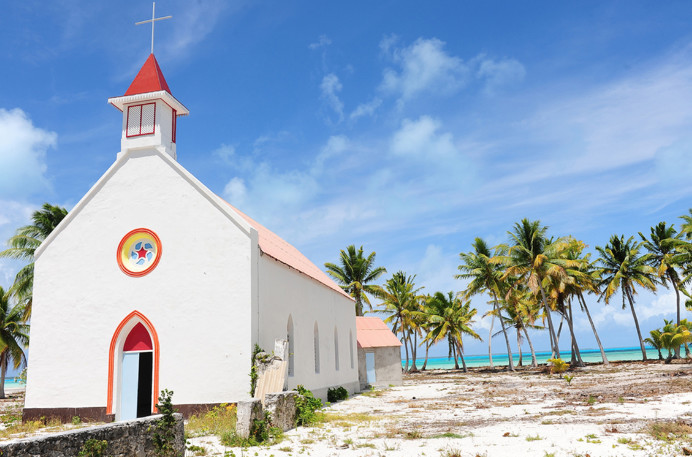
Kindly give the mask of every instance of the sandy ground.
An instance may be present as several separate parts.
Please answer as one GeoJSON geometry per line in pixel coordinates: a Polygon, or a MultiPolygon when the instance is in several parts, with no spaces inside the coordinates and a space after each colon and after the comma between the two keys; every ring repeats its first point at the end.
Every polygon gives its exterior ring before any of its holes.
{"type": "Polygon", "coordinates": [[[558,375],[549,375],[543,369],[526,369],[513,373],[475,369],[468,373],[440,370],[406,376],[404,386],[361,394],[326,408],[326,422],[313,427],[303,427],[287,432],[282,443],[246,449],[223,447],[215,437],[201,437],[190,439],[191,444],[204,447],[208,455],[235,456],[441,456],[620,456],[683,455],[683,447],[692,448],[691,440],[670,435],[663,440],[654,438],[647,430],[653,425],[674,423],[692,426],[692,363],[613,363],[609,366],[593,365],[566,373],[574,377],[570,384],[558,375]]]}

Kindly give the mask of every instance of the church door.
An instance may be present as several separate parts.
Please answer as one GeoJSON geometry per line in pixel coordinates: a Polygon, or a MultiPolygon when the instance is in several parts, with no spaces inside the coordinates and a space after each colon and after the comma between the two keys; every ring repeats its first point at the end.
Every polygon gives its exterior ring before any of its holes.
{"type": "Polygon", "coordinates": [[[130,332],[126,339],[123,349],[122,358],[121,383],[121,391],[120,420],[127,420],[152,415],[153,391],[152,385],[153,361],[153,355],[151,338],[147,329],[139,322],[130,332]]]}

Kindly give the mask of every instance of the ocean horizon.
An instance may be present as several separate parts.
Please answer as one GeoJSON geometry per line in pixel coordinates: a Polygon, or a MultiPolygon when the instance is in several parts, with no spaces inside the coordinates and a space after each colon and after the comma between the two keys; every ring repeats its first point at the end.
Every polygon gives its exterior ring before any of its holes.
{"type": "MultiPolygon", "coordinates": [[[[627,347],[625,348],[617,348],[605,349],[606,356],[609,361],[633,361],[642,360],[641,348],[637,347],[627,347]]],[[[426,369],[450,369],[454,368],[454,359],[446,357],[429,357],[426,369]]],[[[468,367],[489,367],[489,358],[487,354],[485,355],[473,355],[463,356],[468,367]]],[[[597,363],[602,362],[601,354],[599,349],[586,349],[580,351],[583,361],[589,363],[597,363]]],[[[508,365],[508,355],[500,353],[492,355],[494,367],[508,365]]],[[[546,363],[551,356],[551,351],[536,352],[536,359],[539,364],[546,363]]],[[[653,360],[658,360],[658,351],[652,347],[645,347],[648,359],[653,360]]],[[[524,366],[531,365],[531,352],[522,352],[524,366]]],[[[571,358],[571,351],[561,351],[561,358],[568,362],[571,358]]],[[[416,359],[417,367],[420,369],[425,361],[425,357],[416,359]]],[[[517,365],[519,358],[518,352],[512,354],[514,364],[517,365]]],[[[406,363],[405,354],[402,357],[402,367],[405,367],[406,363]]],[[[462,366],[460,359],[459,366],[462,366]]],[[[664,357],[667,355],[664,351],[664,357]]]]}

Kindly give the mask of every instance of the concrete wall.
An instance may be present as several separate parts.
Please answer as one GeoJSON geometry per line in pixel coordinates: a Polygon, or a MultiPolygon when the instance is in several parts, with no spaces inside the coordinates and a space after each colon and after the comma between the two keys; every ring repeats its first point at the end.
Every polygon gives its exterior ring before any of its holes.
{"type": "Polygon", "coordinates": [[[294,389],[300,384],[313,391],[315,395],[326,399],[327,388],[337,386],[343,386],[350,392],[358,391],[355,315],[355,308],[352,300],[338,293],[321,283],[275,260],[265,254],[260,257],[259,270],[260,277],[259,318],[259,345],[270,352],[276,338],[286,339],[289,314],[292,318],[294,329],[293,353],[294,361],[294,374],[288,378],[288,389],[294,389]],[[314,325],[317,321],[319,333],[320,372],[315,374],[314,339],[314,325]],[[339,370],[336,369],[334,335],[334,328],[337,328],[338,341],[339,370]]]}
{"type": "MultiPolygon", "coordinates": [[[[109,443],[104,455],[112,457],[128,457],[132,456],[145,457],[153,457],[157,455],[152,439],[154,427],[160,416],[151,417],[53,434],[49,435],[11,441],[0,444],[0,454],[4,457],[68,457],[77,456],[88,439],[105,440],[109,443]]],[[[183,417],[176,413],[175,446],[178,456],[182,457],[185,452],[183,417]]]]}
{"type": "Polygon", "coordinates": [[[393,385],[398,386],[403,384],[401,360],[400,347],[379,347],[375,348],[369,348],[366,350],[358,347],[358,356],[359,378],[361,389],[363,389],[368,385],[367,380],[365,352],[374,352],[375,356],[375,373],[376,379],[375,386],[386,386],[393,385]]]}
{"type": "MultiPolygon", "coordinates": [[[[105,408],[108,390],[109,348],[115,329],[130,311],[137,310],[149,319],[158,333],[160,348],[159,388],[174,390],[174,404],[216,403],[248,398],[250,363],[257,295],[252,273],[256,266],[256,232],[237,216],[233,217],[224,211],[217,196],[195,189],[196,180],[166,155],[147,150],[125,153],[78,205],[40,251],[36,260],[31,337],[25,408],[105,408]],[[160,237],[162,248],[161,260],[153,271],[142,277],[128,277],[117,267],[116,252],[119,242],[129,231],[141,227],[151,229],[160,237]]],[[[118,405],[118,358],[113,388],[114,408],[118,405]]]]}

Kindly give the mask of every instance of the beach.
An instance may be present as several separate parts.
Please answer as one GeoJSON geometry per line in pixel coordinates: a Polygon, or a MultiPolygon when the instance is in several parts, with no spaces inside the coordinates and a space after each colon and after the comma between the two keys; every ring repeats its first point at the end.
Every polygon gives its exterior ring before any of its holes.
{"type": "Polygon", "coordinates": [[[644,362],[618,362],[605,366],[598,364],[572,370],[565,374],[573,377],[569,384],[562,375],[549,375],[545,366],[535,369],[525,367],[513,373],[498,370],[472,369],[467,373],[450,370],[435,370],[407,375],[403,386],[369,391],[325,408],[324,422],[311,427],[302,427],[286,432],[281,443],[247,449],[225,448],[213,436],[190,438],[190,444],[205,448],[208,455],[294,456],[299,455],[328,456],[509,456],[620,456],[683,455],[683,447],[692,447],[688,434],[692,436],[692,364],[680,360],[667,365],[657,361],[644,362]]]}

